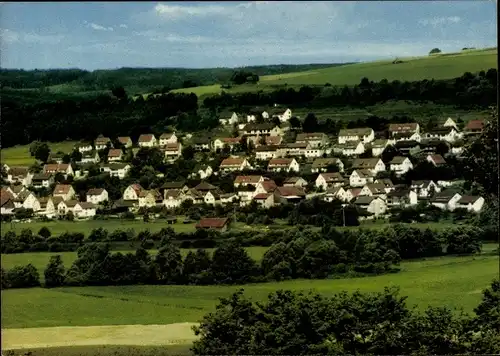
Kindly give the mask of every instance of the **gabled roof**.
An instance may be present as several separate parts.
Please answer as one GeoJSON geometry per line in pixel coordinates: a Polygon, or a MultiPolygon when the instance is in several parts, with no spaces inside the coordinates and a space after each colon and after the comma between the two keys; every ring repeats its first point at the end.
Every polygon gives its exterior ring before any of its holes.
{"type": "Polygon", "coordinates": [[[364,128],[342,129],[339,132],[339,136],[366,136],[370,135],[373,131],[373,129],[366,127],[364,128]]]}
{"type": "Polygon", "coordinates": [[[123,152],[121,149],[110,149],[108,153],[108,157],[111,158],[119,157],[122,156],[123,152]]]}
{"type": "Polygon", "coordinates": [[[464,129],[465,130],[482,130],[484,127],[484,120],[472,120],[468,122],[464,129]]]}
{"type": "Polygon", "coordinates": [[[259,183],[266,192],[270,193],[275,191],[277,187],[276,182],[275,184],[274,180],[268,180],[259,183]]]}
{"type": "Polygon", "coordinates": [[[394,164],[399,165],[403,163],[404,161],[408,159],[408,157],[402,156],[396,156],[391,160],[390,164],[394,164]]]}
{"type": "Polygon", "coordinates": [[[197,228],[223,228],[228,222],[228,218],[202,218],[196,225],[197,228]]]}
{"type": "Polygon", "coordinates": [[[266,145],[277,145],[281,144],[282,140],[282,136],[266,136],[265,139],[266,145]]]}
{"type": "Polygon", "coordinates": [[[432,180],[416,180],[411,182],[411,186],[414,187],[427,188],[430,186],[431,182],[434,183],[432,180]]]}
{"type": "Polygon", "coordinates": [[[370,204],[373,200],[377,199],[379,197],[371,196],[358,196],[354,202],[354,204],[359,205],[366,205],[370,204]]]}
{"type": "Polygon", "coordinates": [[[144,189],[140,184],[136,183],[129,185],[130,189],[131,188],[135,191],[138,196],[144,189]]]}
{"type": "Polygon", "coordinates": [[[273,145],[261,145],[255,148],[256,153],[257,152],[273,152],[277,151],[278,147],[279,146],[273,145]]]}
{"type": "Polygon", "coordinates": [[[301,141],[313,140],[322,139],[325,137],[325,134],[321,132],[318,132],[314,133],[301,133],[296,136],[296,142],[301,141]]]}
{"type": "Polygon", "coordinates": [[[127,136],[123,137],[118,137],[117,140],[121,143],[125,145],[126,144],[130,142],[131,142],[131,138],[127,136]]]}
{"type": "Polygon", "coordinates": [[[301,177],[289,177],[284,180],[284,184],[294,184],[300,181],[300,180],[304,180],[305,182],[305,179],[301,177]]]}
{"type": "Polygon", "coordinates": [[[173,133],[163,133],[160,137],[160,139],[169,139],[175,134],[173,133]]]}
{"type": "Polygon", "coordinates": [[[199,191],[205,191],[216,190],[217,188],[217,187],[207,182],[203,181],[202,181],[193,189],[195,189],[199,191]]]}
{"type": "Polygon", "coordinates": [[[461,204],[465,205],[470,204],[474,204],[477,200],[481,198],[480,196],[464,195],[457,202],[457,204],[461,204]]]}
{"type": "Polygon", "coordinates": [[[376,183],[370,183],[365,185],[373,194],[384,194],[385,192],[385,186],[384,184],[376,183]]]}
{"type": "Polygon", "coordinates": [[[80,142],[75,144],[75,148],[86,148],[90,146],[91,148],[92,146],[92,144],[90,143],[80,142]]]}
{"type": "Polygon", "coordinates": [[[364,146],[364,143],[361,141],[349,141],[342,144],[338,144],[335,146],[339,149],[356,149],[358,146],[360,144],[364,146]]]}
{"type": "Polygon", "coordinates": [[[69,167],[69,164],[45,164],[43,170],[45,172],[49,171],[50,172],[66,172],[69,167]]]}
{"type": "Polygon", "coordinates": [[[404,131],[400,132],[398,131],[393,133],[393,137],[396,139],[401,138],[409,138],[415,134],[417,133],[410,131],[404,131]]]}
{"type": "Polygon", "coordinates": [[[420,146],[419,142],[418,142],[414,140],[407,140],[403,141],[398,141],[393,145],[397,148],[409,148],[418,147],[420,146]]]}
{"type": "Polygon", "coordinates": [[[444,127],[437,127],[432,129],[427,132],[428,135],[441,135],[441,136],[449,134],[452,131],[456,131],[456,129],[452,126],[448,126],[444,127]]]}
{"type": "Polygon", "coordinates": [[[245,176],[237,176],[234,181],[234,183],[241,184],[255,184],[259,182],[262,178],[262,176],[256,175],[249,175],[245,176]]]}
{"type": "Polygon", "coordinates": [[[318,175],[321,176],[325,179],[325,180],[327,183],[334,182],[343,182],[344,180],[343,176],[338,172],[333,172],[335,173],[322,173],[318,175]]]}
{"type": "Polygon", "coordinates": [[[53,194],[53,195],[68,194],[72,188],[72,186],[68,184],[57,184],[54,189],[53,194]]]}
{"type": "Polygon", "coordinates": [[[440,192],[435,194],[433,198],[430,199],[431,202],[433,202],[440,203],[438,202],[444,203],[448,203],[457,193],[456,191],[448,189],[445,189],[440,192]]]}
{"type": "Polygon", "coordinates": [[[353,168],[368,169],[374,169],[377,164],[380,160],[380,158],[358,158],[353,161],[353,168]]]}
{"type": "Polygon", "coordinates": [[[173,197],[171,198],[176,198],[181,195],[181,190],[177,189],[169,189],[165,191],[165,197],[168,198],[173,197]]]}
{"type": "Polygon", "coordinates": [[[383,184],[386,188],[390,188],[394,187],[394,185],[390,178],[384,178],[382,179],[377,179],[376,178],[375,183],[379,184],[383,184]]]}
{"type": "Polygon", "coordinates": [[[17,185],[10,185],[9,187],[12,192],[16,194],[18,194],[24,190],[26,190],[27,189],[23,186],[19,184],[15,184],[17,185]]]}
{"type": "Polygon", "coordinates": [[[220,140],[224,143],[229,145],[238,144],[241,142],[241,137],[228,137],[224,138],[220,138],[220,140]]]}
{"type": "Polygon", "coordinates": [[[352,188],[347,191],[351,191],[350,192],[353,197],[356,197],[361,193],[362,189],[363,188],[352,188]]]}
{"type": "Polygon", "coordinates": [[[147,142],[151,142],[153,140],[154,136],[153,134],[141,134],[138,139],[138,142],[142,143],[147,142]]]}
{"type": "Polygon", "coordinates": [[[387,194],[387,196],[388,198],[393,197],[404,197],[409,195],[410,191],[411,190],[407,187],[398,187],[398,188],[393,190],[387,194]]]}
{"type": "Polygon", "coordinates": [[[183,181],[176,181],[172,182],[167,182],[163,184],[162,188],[167,189],[180,189],[184,187],[185,186],[185,182],[183,181]]]}
{"type": "Polygon", "coordinates": [[[338,164],[339,160],[338,158],[318,158],[313,161],[311,169],[312,168],[325,168],[330,165],[333,165],[338,164]]]}
{"type": "Polygon", "coordinates": [[[167,151],[175,151],[175,152],[179,151],[181,146],[180,142],[175,142],[177,143],[170,143],[165,146],[164,150],[167,151]]]}
{"type": "Polygon", "coordinates": [[[50,180],[53,175],[50,173],[37,173],[33,175],[32,181],[37,181],[50,180]]]}
{"type": "Polygon", "coordinates": [[[86,195],[91,196],[97,196],[102,194],[105,190],[106,189],[100,188],[92,188],[87,191],[86,195]]]}
{"type": "Polygon", "coordinates": [[[10,192],[5,189],[2,188],[0,191],[0,206],[7,209],[13,209],[14,207],[14,202],[13,204],[14,198],[10,192]]]}
{"type": "Polygon", "coordinates": [[[387,146],[388,142],[388,140],[386,139],[377,139],[371,142],[371,144],[372,148],[383,148],[387,146]]]}
{"type": "Polygon", "coordinates": [[[290,197],[294,196],[305,197],[305,193],[304,191],[301,187],[291,186],[283,186],[281,187],[277,187],[275,193],[276,193],[281,196],[286,197],[290,197]]]}
{"type": "Polygon", "coordinates": [[[87,151],[82,153],[82,158],[94,158],[99,154],[95,151],[87,151]]]}
{"type": "Polygon", "coordinates": [[[255,123],[251,123],[246,125],[245,124],[244,131],[253,131],[272,130],[275,126],[275,125],[271,123],[263,123],[259,124],[255,123]]]}
{"type": "Polygon", "coordinates": [[[220,165],[220,167],[226,167],[241,166],[244,162],[247,159],[243,157],[241,158],[227,158],[222,161],[220,165]]]}
{"type": "Polygon", "coordinates": [[[389,127],[389,131],[392,132],[397,132],[412,131],[416,131],[418,124],[418,123],[398,123],[394,124],[390,124],[389,127]]]}
{"type": "Polygon", "coordinates": [[[105,145],[109,142],[111,142],[110,138],[109,137],[105,137],[101,135],[95,139],[94,144],[97,145],[105,145]]]}
{"type": "Polygon", "coordinates": [[[14,176],[14,177],[25,176],[28,174],[30,168],[26,167],[16,166],[18,167],[11,167],[8,172],[8,174],[14,176]]]}
{"type": "Polygon", "coordinates": [[[255,195],[253,198],[253,200],[265,200],[269,198],[272,194],[270,193],[262,193],[255,195]]]}
{"type": "Polygon", "coordinates": [[[79,205],[83,208],[81,209],[94,209],[96,208],[94,204],[90,202],[79,202],[78,205],[79,205]]]}
{"type": "Polygon", "coordinates": [[[434,154],[432,155],[428,155],[436,165],[446,164],[446,162],[442,156],[438,154],[434,154]]]}
{"type": "Polygon", "coordinates": [[[371,170],[365,169],[356,169],[351,172],[351,176],[355,171],[357,173],[360,178],[371,177],[375,176],[374,175],[371,170]]]}
{"type": "Polygon", "coordinates": [[[309,145],[305,142],[296,142],[294,143],[290,143],[282,144],[281,147],[283,148],[287,148],[294,149],[292,148],[302,149],[306,149],[308,146],[309,145]]]}
{"type": "Polygon", "coordinates": [[[294,159],[292,158],[274,158],[269,161],[268,166],[288,166],[292,163],[294,159]]]}

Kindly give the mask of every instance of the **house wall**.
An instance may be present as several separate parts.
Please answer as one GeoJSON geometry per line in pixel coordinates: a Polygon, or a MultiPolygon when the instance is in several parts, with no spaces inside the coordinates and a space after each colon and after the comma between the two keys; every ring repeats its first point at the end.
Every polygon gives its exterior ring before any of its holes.
{"type": "Polygon", "coordinates": [[[135,191],[132,187],[127,187],[124,192],[123,195],[123,199],[126,200],[138,200],[138,197],[135,191]]]}

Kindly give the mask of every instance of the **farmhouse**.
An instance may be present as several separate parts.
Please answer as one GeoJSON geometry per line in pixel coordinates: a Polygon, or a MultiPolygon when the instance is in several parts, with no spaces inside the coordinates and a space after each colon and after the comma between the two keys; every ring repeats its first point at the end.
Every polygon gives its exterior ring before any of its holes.
{"type": "Polygon", "coordinates": [[[68,175],[74,175],[74,172],[71,165],[69,164],[45,164],[43,168],[43,172],[45,173],[49,173],[53,174],[62,173],[66,179],[68,175]]]}
{"type": "Polygon", "coordinates": [[[183,193],[181,190],[177,189],[169,189],[164,191],[164,194],[163,205],[169,209],[171,209],[179,207],[182,203],[183,193]]]}
{"type": "Polygon", "coordinates": [[[168,143],[164,146],[163,151],[165,156],[165,160],[168,162],[172,162],[181,157],[182,151],[182,145],[179,141],[174,143],[168,143]]]}
{"type": "Polygon", "coordinates": [[[291,172],[289,171],[299,172],[300,167],[299,166],[298,162],[293,158],[274,158],[269,161],[268,166],[268,171],[278,172],[282,171],[291,172]]]}
{"type": "Polygon", "coordinates": [[[159,145],[161,146],[165,146],[169,144],[174,144],[178,142],[178,138],[175,133],[175,132],[171,133],[164,133],[160,136],[159,141],[159,145]]]}
{"type": "Polygon", "coordinates": [[[24,186],[28,186],[31,185],[33,174],[29,172],[29,171],[28,167],[11,167],[8,171],[6,181],[14,184],[19,183],[24,186]]]}
{"type": "Polygon", "coordinates": [[[391,160],[390,165],[390,170],[395,172],[398,176],[404,174],[410,170],[413,169],[413,165],[409,158],[408,157],[400,156],[396,156],[391,160]]]}
{"type": "Polygon", "coordinates": [[[139,147],[153,147],[157,145],[157,140],[154,134],[141,134],[138,139],[138,143],[139,147]]]}
{"type": "Polygon", "coordinates": [[[248,161],[245,157],[234,157],[232,158],[227,158],[222,161],[219,167],[221,171],[226,172],[237,171],[241,171],[247,169],[251,169],[251,166],[248,161]]]}
{"type": "Polygon", "coordinates": [[[420,127],[418,123],[398,123],[394,124],[390,124],[389,127],[389,133],[392,138],[395,134],[406,133],[415,133],[419,134],[420,132],[420,127]]]}
{"type": "Polygon", "coordinates": [[[124,179],[131,168],[129,164],[123,163],[111,163],[109,164],[103,164],[100,168],[101,172],[105,172],[110,174],[111,177],[117,177],[120,179],[124,179]]]}
{"type": "Polygon", "coordinates": [[[101,188],[92,188],[87,191],[86,196],[86,201],[94,204],[97,205],[103,202],[108,201],[108,193],[105,189],[101,188]]]}
{"type": "MultiPolygon", "coordinates": [[[[254,135],[252,136],[259,135],[259,136],[266,135],[271,135],[271,131],[275,130],[276,125],[275,125],[271,123],[263,123],[259,124],[255,123],[244,125],[243,132],[246,135],[254,135]]],[[[278,135],[274,135],[272,136],[276,136],[278,135]]]]}
{"type": "Polygon", "coordinates": [[[451,143],[454,142],[462,137],[462,135],[453,127],[443,127],[439,128],[436,128],[426,133],[426,137],[432,139],[436,139],[446,141],[451,143]]]}
{"type": "Polygon", "coordinates": [[[290,186],[286,187],[277,187],[275,191],[274,190],[275,200],[281,203],[297,203],[305,199],[306,195],[302,187],[290,186]]]}
{"type": "Polygon", "coordinates": [[[100,162],[100,157],[97,151],[88,151],[83,153],[82,154],[81,158],[78,162],[79,164],[96,163],[100,162]]]}
{"type": "Polygon", "coordinates": [[[416,205],[418,202],[418,197],[416,193],[412,190],[407,188],[402,188],[398,187],[387,194],[386,201],[388,206],[391,207],[398,206],[402,208],[409,206],[416,205]]]}
{"type": "Polygon", "coordinates": [[[365,144],[374,140],[374,133],[373,129],[369,128],[356,128],[354,129],[342,129],[339,131],[338,142],[339,144],[343,144],[350,141],[361,141],[365,144]]]}
{"type": "Polygon", "coordinates": [[[354,199],[358,197],[362,189],[363,188],[351,188],[345,190],[345,196],[346,202],[350,202],[354,199]]]}
{"type": "Polygon", "coordinates": [[[229,223],[229,219],[227,218],[203,218],[195,225],[196,229],[202,229],[217,230],[223,232],[227,231],[229,223]]]}

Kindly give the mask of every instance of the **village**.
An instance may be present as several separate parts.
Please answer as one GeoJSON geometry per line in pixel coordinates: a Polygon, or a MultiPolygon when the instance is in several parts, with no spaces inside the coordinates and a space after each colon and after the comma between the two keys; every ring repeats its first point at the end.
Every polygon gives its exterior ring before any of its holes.
{"type": "Polygon", "coordinates": [[[385,132],[376,132],[368,127],[341,129],[336,138],[321,132],[300,132],[293,135],[294,141],[290,141],[292,111],[287,107],[271,110],[257,109],[245,114],[234,113],[220,120],[221,127],[238,130],[238,137],[199,138],[189,134],[182,136],[174,132],[157,135],[150,133],[141,134],[135,144],[130,137],[117,137],[115,141],[121,143],[121,148],[113,148],[113,139],[100,135],[91,143],[79,143],[74,147],[80,158],[74,163],[63,163],[63,154],[52,154],[40,173],[32,173],[29,167],[3,166],[5,186],[1,190],[1,217],[14,215],[20,209],[31,210],[34,218],[54,219],[72,214],[75,220],[95,218],[100,206],[124,206],[129,212],[137,213],[139,209],[158,207],[171,211],[189,200],[192,204],[221,205],[234,204],[245,206],[253,203],[265,209],[281,204],[295,204],[306,199],[319,198],[328,202],[339,200],[344,205],[354,205],[370,218],[388,215],[393,207],[403,208],[423,203],[445,210],[465,209],[471,212],[480,212],[485,201],[482,196],[462,195],[452,188],[457,182],[446,180],[416,180],[407,185],[395,184],[387,176],[394,173],[398,178],[413,169],[415,161],[426,161],[437,167],[446,165],[446,156],[460,157],[469,140],[482,132],[485,121],[472,119],[461,130],[453,118],[448,118],[431,130],[424,132],[418,123],[390,123],[385,132]],[[138,183],[131,184],[124,189],[121,200],[110,202],[107,190],[101,188],[91,188],[86,192],[84,200],[80,201],[70,182],[87,178],[89,165],[99,165],[100,172],[121,179],[126,178],[132,166],[130,158],[142,148],[160,148],[166,162],[171,163],[180,158],[188,144],[196,151],[225,152],[229,154],[216,167],[209,161],[200,163],[188,178],[199,178],[201,182],[191,187],[183,181],[167,182],[159,189],[145,189],[138,183]],[[233,191],[225,191],[207,181],[213,176],[222,176],[234,174],[233,191]],[[381,157],[389,146],[401,152],[385,164],[381,157]],[[284,172],[288,177],[279,186],[269,175],[284,172]],[[41,188],[52,189],[50,196],[38,197],[34,191],[41,188]],[[449,148],[445,157],[435,151],[443,143],[449,148]],[[99,154],[101,150],[108,150],[104,163],[99,154]],[[55,183],[55,175],[63,175],[64,182],[55,183]],[[241,152],[241,145],[247,146],[247,151],[241,152]],[[303,177],[312,175],[316,178],[309,180],[303,177]]]}

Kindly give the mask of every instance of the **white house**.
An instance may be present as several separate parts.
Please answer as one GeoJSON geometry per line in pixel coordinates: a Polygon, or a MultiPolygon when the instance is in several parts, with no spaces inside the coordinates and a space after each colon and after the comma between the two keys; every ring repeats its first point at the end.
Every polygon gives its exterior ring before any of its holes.
{"type": "Polygon", "coordinates": [[[319,132],[320,133],[301,133],[296,136],[296,142],[299,143],[307,143],[313,148],[323,147],[327,145],[329,141],[327,135],[323,133],[319,132]]]}
{"type": "Polygon", "coordinates": [[[109,137],[105,137],[101,135],[100,135],[95,139],[94,143],[95,149],[99,151],[99,150],[103,150],[107,148],[108,144],[111,145],[111,141],[109,137]]]}
{"type": "Polygon", "coordinates": [[[123,151],[120,149],[110,149],[107,156],[108,160],[108,162],[118,162],[122,160],[123,158],[123,151]]]}
{"type": "Polygon", "coordinates": [[[160,136],[159,141],[159,145],[161,146],[165,146],[169,144],[175,144],[178,142],[178,138],[175,133],[175,132],[171,133],[164,133],[160,136]]]}
{"type": "Polygon", "coordinates": [[[291,172],[289,171],[299,172],[300,167],[299,166],[298,162],[293,158],[274,158],[269,161],[268,166],[268,171],[278,172],[282,171],[291,172]]]}
{"type": "Polygon", "coordinates": [[[369,128],[356,128],[354,129],[342,129],[339,131],[338,142],[339,144],[343,144],[350,141],[361,141],[365,144],[374,140],[374,133],[373,129],[369,128]]]}
{"type": "Polygon", "coordinates": [[[108,193],[105,189],[101,188],[92,188],[87,191],[86,196],[86,201],[94,204],[97,205],[105,201],[108,201],[108,193]]]}
{"type": "Polygon", "coordinates": [[[435,196],[430,199],[430,203],[435,206],[441,209],[453,211],[456,207],[457,202],[461,199],[461,194],[452,191],[444,190],[434,195],[435,196]]]}
{"type": "Polygon", "coordinates": [[[39,201],[33,193],[27,190],[19,194],[14,200],[14,204],[16,208],[20,208],[29,209],[33,210],[33,212],[36,212],[40,210],[40,203],[39,201]]]}
{"type": "Polygon", "coordinates": [[[293,186],[297,187],[304,188],[308,185],[308,183],[304,178],[300,177],[289,177],[285,179],[283,183],[283,186],[287,187],[288,186],[293,186]]]}
{"type": "Polygon", "coordinates": [[[334,172],[336,173],[320,173],[316,179],[315,182],[315,186],[324,190],[325,190],[329,187],[333,187],[342,186],[344,185],[345,181],[344,177],[338,172],[334,172]]]}
{"type": "Polygon", "coordinates": [[[100,162],[100,157],[97,151],[88,151],[83,153],[82,154],[81,158],[78,162],[79,164],[96,163],[100,162]]]}
{"type": "Polygon", "coordinates": [[[144,190],[140,184],[130,184],[125,190],[123,194],[123,200],[136,201],[138,200],[141,193],[144,190]]]}
{"type": "Polygon", "coordinates": [[[418,180],[416,181],[412,181],[411,184],[411,189],[416,191],[419,197],[424,198],[426,198],[430,196],[433,192],[437,193],[441,191],[441,187],[439,186],[431,180],[418,180]]]}
{"type": "Polygon", "coordinates": [[[313,161],[311,168],[311,172],[313,173],[322,172],[327,172],[329,166],[337,166],[339,172],[343,172],[344,170],[344,165],[342,161],[340,159],[336,158],[318,158],[313,161]]]}
{"type": "Polygon", "coordinates": [[[433,155],[428,155],[425,160],[431,163],[435,166],[440,166],[446,164],[446,162],[442,156],[438,154],[431,154],[433,155]]]}
{"type": "Polygon", "coordinates": [[[24,186],[29,186],[32,182],[33,174],[29,171],[28,167],[12,167],[7,171],[7,176],[5,180],[10,183],[19,183],[24,186]]]}
{"type": "Polygon", "coordinates": [[[150,189],[152,190],[142,190],[139,192],[138,199],[138,206],[141,207],[155,207],[157,204],[162,202],[162,198],[160,193],[156,190],[154,189],[150,189]]]}
{"type": "Polygon", "coordinates": [[[386,148],[386,147],[390,145],[390,141],[386,139],[375,139],[371,144],[372,151],[372,155],[375,157],[379,157],[383,152],[386,148]]]}
{"type": "Polygon", "coordinates": [[[444,121],[443,127],[453,127],[458,131],[459,128],[458,127],[457,123],[450,117],[449,116],[445,122],[444,121]]]}
{"type": "Polygon", "coordinates": [[[124,137],[119,137],[117,138],[118,142],[120,142],[125,148],[129,148],[133,146],[133,143],[130,137],[126,136],[122,136],[124,137]]]}
{"type": "Polygon", "coordinates": [[[378,183],[369,183],[371,184],[366,184],[362,189],[359,194],[361,196],[378,196],[382,198],[384,201],[386,198],[386,193],[385,186],[382,184],[378,183]]]}
{"type": "Polygon", "coordinates": [[[52,195],[55,197],[60,197],[65,201],[73,199],[76,193],[72,186],[68,184],[57,184],[55,187],[52,195]]]}
{"type": "Polygon", "coordinates": [[[283,111],[282,109],[276,109],[272,110],[273,114],[271,115],[274,117],[278,117],[280,121],[281,122],[285,122],[289,121],[292,116],[292,111],[288,108],[283,111]]]}
{"type": "Polygon", "coordinates": [[[256,159],[259,160],[267,160],[278,157],[279,155],[277,146],[259,145],[261,146],[256,147],[255,150],[256,159]]]}
{"type": "Polygon", "coordinates": [[[365,151],[365,147],[362,141],[349,141],[335,146],[334,147],[334,151],[338,153],[340,153],[345,156],[353,156],[363,154],[365,151]]]}
{"type": "Polygon", "coordinates": [[[387,206],[385,202],[379,197],[375,196],[358,196],[354,202],[356,206],[367,211],[375,216],[384,215],[387,210],[387,206]]]}
{"type": "Polygon", "coordinates": [[[153,147],[157,145],[157,140],[154,134],[141,134],[138,139],[138,145],[141,147],[153,147]]]}
{"type": "Polygon", "coordinates": [[[170,162],[174,161],[180,157],[181,157],[182,153],[182,145],[179,141],[175,143],[168,143],[164,146],[163,150],[164,152],[166,162],[170,162]]]}
{"type": "Polygon", "coordinates": [[[54,181],[54,177],[52,174],[48,173],[38,173],[33,175],[32,182],[32,186],[35,188],[48,188],[54,181]]]}
{"type": "Polygon", "coordinates": [[[418,204],[418,196],[416,192],[410,189],[404,188],[402,189],[395,189],[389,192],[386,197],[386,201],[388,206],[393,207],[397,207],[404,208],[407,206],[412,206],[418,204]]]}
{"type": "Polygon", "coordinates": [[[385,171],[386,169],[384,162],[379,158],[358,158],[353,161],[353,163],[352,168],[356,169],[367,170],[371,171],[374,175],[379,172],[385,171]]]}
{"type": "Polygon", "coordinates": [[[325,194],[323,199],[328,202],[331,202],[335,200],[340,200],[345,202],[348,201],[348,198],[346,190],[343,187],[340,186],[336,187],[332,187],[327,190],[325,194]]]}
{"type": "Polygon", "coordinates": [[[238,137],[234,138],[218,138],[213,141],[213,147],[215,151],[220,150],[221,150],[227,145],[231,150],[233,149],[235,145],[240,144],[241,140],[241,137],[238,137]]]}
{"type": "Polygon", "coordinates": [[[403,133],[420,133],[420,127],[418,123],[396,123],[394,124],[390,124],[388,130],[391,137],[398,134],[403,133]]]}
{"type": "Polygon", "coordinates": [[[244,157],[234,157],[232,158],[227,158],[222,161],[220,165],[220,170],[224,172],[239,171],[252,168],[250,164],[246,158],[244,157]]]}
{"type": "Polygon", "coordinates": [[[92,144],[88,143],[79,143],[75,145],[75,148],[81,153],[89,152],[93,150],[92,144]]]}
{"type": "Polygon", "coordinates": [[[482,208],[485,202],[485,200],[483,197],[477,196],[464,195],[458,200],[456,204],[456,208],[461,208],[466,209],[469,211],[475,212],[479,212],[482,208]]]}
{"type": "Polygon", "coordinates": [[[43,172],[45,173],[49,173],[53,174],[62,173],[66,179],[68,175],[74,175],[73,167],[69,164],[45,164],[43,168],[43,172]]]}
{"type": "Polygon", "coordinates": [[[164,194],[163,205],[169,209],[171,209],[179,207],[182,203],[182,198],[183,194],[181,190],[177,189],[167,189],[169,190],[165,190],[164,194]]]}
{"type": "Polygon", "coordinates": [[[372,183],[374,178],[372,171],[366,170],[356,169],[358,170],[353,170],[350,176],[349,177],[349,185],[352,187],[362,187],[368,183],[372,183]]]}
{"type": "Polygon", "coordinates": [[[413,169],[413,165],[409,158],[408,157],[400,156],[396,156],[391,160],[390,165],[390,170],[395,172],[398,176],[404,174],[410,170],[413,169]]]}
{"type": "Polygon", "coordinates": [[[459,133],[457,129],[453,127],[443,127],[439,128],[436,128],[426,133],[426,138],[431,139],[437,139],[445,141],[452,143],[459,139],[461,139],[463,135],[459,133]]]}
{"type": "Polygon", "coordinates": [[[221,125],[232,125],[239,122],[239,118],[237,113],[235,112],[233,112],[231,116],[228,118],[223,118],[219,119],[219,121],[221,125]]]}
{"type": "Polygon", "coordinates": [[[420,142],[422,138],[421,134],[417,132],[396,132],[395,134],[394,132],[392,137],[396,142],[407,141],[413,141],[420,142]]]}
{"type": "Polygon", "coordinates": [[[78,203],[74,205],[72,211],[76,219],[82,219],[91,218],[96,215],[96,208],[94,204],[90,202],[78,202],[78,203]]]}
{"type": "Polygon", "coordinates": [[[103,172],[109,173],[111,177],[117,177],[120,179],[124,179],[131,168],[129,164],[123,163],[111,163],[109,164],[103,164],[100,169],[102,173],[103,172]]]}
{"type": "Polygon", "coordinates": [[[242,176],[240,175],[235,178],[233,185],[237,188],[241,186],[245,187],[249,185],[256,187],[261,182],[265,181],[264,177],[260,175],[252,175],[242,176]]]}

